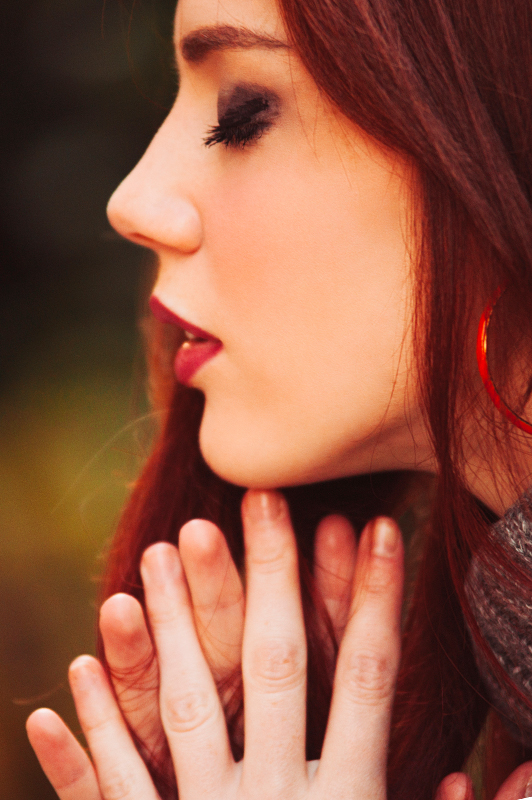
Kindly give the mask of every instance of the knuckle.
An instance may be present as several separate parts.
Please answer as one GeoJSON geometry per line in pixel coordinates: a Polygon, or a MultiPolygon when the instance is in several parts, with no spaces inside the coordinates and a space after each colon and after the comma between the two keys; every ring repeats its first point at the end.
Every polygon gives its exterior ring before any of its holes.
{"type": "Polygon", "coordinates": [[[179,693],[174,693],[164,699],[162,709],[162,716],[163,726],[168,733],[181,733],[193,731],[208,722],[215,714],[216,707],[210,692],[202,689],[198,688],[179,693]]]}
{"type": "Polygon", "coordinates": [[[269,574],[282,571],[286,566],[286,553],[283,547],[277,542],[273,542],[267,546],[261,548],[260,552],[255,552],[249,555],[249,566],[262,574],[269,574]]]}
{"type": "Polygon", "coordinates": [[[297,558],[290,538],[285,532],[277,531],[277,535],[268,535],[257,537],[257,541],[253,542],[249,549],[248,556],[249,566],[262,573],[267,573],[289,570],[293,570],[297,562],[297,558]]]}
{"type": "Polygon", "coordinates": [[[290,688],[305,679],[306,659],[304,651],[298,644],[292,641],[280,639],[272,639],[261,642],[253,649],[249,664],[249,677],[264,690],[273,692],[290,688]]]}
{"type": "Polygon", "coordinates": [[[388,559],[380,557],[374,558],[371,571],[364,586],[365,592],[369,595],[380,599],[386,597],[395,584],[395,577],[394,564],[388,559]]]}
{"type": "Polygon", "coordinates": [[[134,775],[121,771],[110,771],[100,778],[100,786],[104,797],[108,800],[126,800],[134,797],[137,789],[137,784],[134,775]]]}
{"type": "Polygon", "coordinates": [[[96,709],[93,716],[89,718],[86,714],[83,723],[83,728],[85,736],[94,739],[104,738],[109,735],[109,732],[112,731],[117,720],[117,714],[115,713],[110,714],[98,713],[98,709],[96,709]]]}
{"type": "Polygon", "coordinates": [[[180,615],[177,608],[170,601],[169,603],[153,604],[149,607],[149,618],[152,629],[166,629],[175,627],[179,621],[180,615]]]}
{"type": "Polygon", "coordinates": [[[79,766],[73,766],[53,784],[56,792],[59,792],[69,790],[73,791],[77,785],[83,785],[85,779],[89,777],[91,770],[90,766],[85,765],[79,766]]]}
{"type": "Polygon", "coordinates": [[[137,663],[126,668],[109,667],[113,684],[122,709],[129,701],[134,702],[146,693],[152,693],[158,690],[159,682],[159,675],[158,666],[153,649],[145,660],[138,660],[137,663]]]}
{"type": "MultiPolygon", "coordinates": [[[[369,573],[357,588],[355,592],[353,607],[354,612],[358,612],[364,605],[379,607],[388,606],[395,596],[395,576],[388,564],[381,563],[374,566],[369,573]]],[[[378,560],[384,563],[384,558],[378,560]]]]}
{"type": "Polygon", "coordinates": [[[208,619],[209,623],[213,620],[213,615],[222,612],[229,612],[241,609],[243,605],[243,600],[242,595],[235,596],[222,593],[203,601],[194,600],[194,613],[199,617],[208,619]]]}
{"type": "Polygon", "coordinates": [[[396,674],[396,667],[395,660],[386,655],[368,651],[356,651],[348,653],[339,670],[339,679],[348,691],[351,697],[355,702],[370,705],[376,705],[389,700],[393,696],[396,674]]]}

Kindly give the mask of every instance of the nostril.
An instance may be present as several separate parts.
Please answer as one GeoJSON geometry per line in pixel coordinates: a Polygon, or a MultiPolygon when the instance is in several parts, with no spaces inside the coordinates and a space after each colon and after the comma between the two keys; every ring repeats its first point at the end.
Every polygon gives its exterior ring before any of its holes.
{"type": "Polygon", "coordinates": [[[136,232],[131,233],[127,234],[127,238],[134,243],[140,246],[152,249],[156,248],[158,243],[155,241],[141,234],[136,232]]]}

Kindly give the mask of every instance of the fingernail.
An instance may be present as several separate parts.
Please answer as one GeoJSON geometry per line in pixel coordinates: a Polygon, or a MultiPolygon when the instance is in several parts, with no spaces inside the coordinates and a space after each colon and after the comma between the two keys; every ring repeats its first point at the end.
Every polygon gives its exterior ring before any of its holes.
{"type": "Polygon", "coordinates": [[[251,522],[256,523],[272,522],[279,518],[282,514],[284,509],[284,500],[281,494],[271,491],[256,491],[252,490],[247,493],[245,503],[245,511],[246,515],[251,522]]]}
{"type": "Polygon", "coordinates": [[[532,776],[531,776],[528,781],[525,788],[523,798],[528,798],[532,797],[532,776]]]}
{"type": "Polygon", "coordinates": [[[381,556],[391,556],[396,552],[399,542],[399,535],[397,527],[391,520],[383,517],[376,520],[374,524],[373,535],[373,545],[372,550],[374,555],[381,556]]]}
{"type": "Polygon", "coordinates": [[[90,656],[83,655],[76,658],[69,666],[69,678],[70,682],[77,685],[88,686],[98,683],[100,676],[96,660],[90,656]]]}
{"type": "Polygon", "coordinates": [[[147,576],[151,580],[165,581],[175,579],[176,576],[181,574],[180,564],[176,549],[171,545],[165,542],[159,542],[148,547],[144,552],[141,561],[141,574],[145,580],[147,576]]]}

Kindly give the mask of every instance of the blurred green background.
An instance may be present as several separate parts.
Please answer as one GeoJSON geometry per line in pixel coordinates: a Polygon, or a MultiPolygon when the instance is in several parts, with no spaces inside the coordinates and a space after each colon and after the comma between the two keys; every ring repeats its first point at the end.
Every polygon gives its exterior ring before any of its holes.
{"type": "Polygon", "coordinates": [[[46,800],[54,797],[26,741],[23,722],[32,709],[45,704],[57,710],[76,728],[75,717],[66,679],[68,662],[81,652],[94,652],[95,595],[100,556],[146,449],[150,427],[142,392],[141,346],[136,321],[148,285],[149,257],[113,234],[104,216],[107,197],[139,158],[166,113],[175,90],[171,54],[172,0],[3,0],[0,16],[0,140],[2,160],[0,202],[0,258],[2,281],[0,308],[0,796],[4,800],[46,800]]]}

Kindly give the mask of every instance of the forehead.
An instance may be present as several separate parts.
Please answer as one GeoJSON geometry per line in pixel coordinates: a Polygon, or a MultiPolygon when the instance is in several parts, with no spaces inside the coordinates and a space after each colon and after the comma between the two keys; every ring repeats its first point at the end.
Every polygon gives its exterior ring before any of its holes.
{"type": "Polygon", "coordinates": [[[280,39],[286,38],[281,18],[275,0],[179,0],[177,7],[175,19],[175,37],[177,42],[193,31],[198,29],[215,25],[225,25],[245,28],[280,39]]]}

